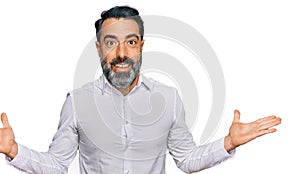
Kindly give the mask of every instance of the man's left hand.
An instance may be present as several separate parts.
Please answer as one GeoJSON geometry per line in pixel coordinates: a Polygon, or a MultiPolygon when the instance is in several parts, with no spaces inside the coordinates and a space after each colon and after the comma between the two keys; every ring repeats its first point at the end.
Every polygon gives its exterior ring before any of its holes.
{"type": "Polygon", "coordinates": [[[271,133],[276,132],[276,129],[274,128],[273,127],[281,123],[281,118],[273,115],[273,116],[264,117],[252,122],[248,123],[244,123],[240,122],[240,113],[237,109],[234,112],[234,119],[230,128],[229,133],[225,138],[224,141],[224,145],[225,149],[229,152],[237,147],[246,143],[254,139],[263,135],[271,133]]]}

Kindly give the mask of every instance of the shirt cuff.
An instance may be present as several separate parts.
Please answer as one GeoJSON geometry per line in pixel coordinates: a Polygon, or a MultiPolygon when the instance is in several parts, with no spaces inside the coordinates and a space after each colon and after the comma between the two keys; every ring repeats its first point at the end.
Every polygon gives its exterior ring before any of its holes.
{"type": "Polygon", "coordinates": [[[18,164],[20,164],[24,163],[24,154],[27,148],[25,146],[18,144],[18,154],[14,157],[16,158],[11,159],[10,157],[6,156],[5,155],[6,160],[9,165],[18,166],[18,164]]]}
{"type": "Polygon", "coordinates": [[[229,152],[228,153],[224,146],[224,138],[226,137],[224,137],[220,139],[215,141],[214,145],[216,150],[214,154],[216,160],[219,161],[223,161],[233,157],[235,155],[236,151],[236,149],[234,149],[229,152]]]}

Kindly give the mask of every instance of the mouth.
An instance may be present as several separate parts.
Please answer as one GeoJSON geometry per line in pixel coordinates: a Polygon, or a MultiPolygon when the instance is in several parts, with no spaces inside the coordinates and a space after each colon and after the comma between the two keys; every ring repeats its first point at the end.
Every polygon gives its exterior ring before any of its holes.
{"type": "Polygon", "coordinates": [[[128,63],[120,63],[113,66],[116,66],[114,67],[121,68],[126,68],[130,66],[128,63]]]}
{"type": "Polygon", "coordinates": [[[131,66],[131,64],[125,63],[120,63],[113,65],[113,69],[116,71],[121,72],[125,72],[130,70],[131,66]]]}

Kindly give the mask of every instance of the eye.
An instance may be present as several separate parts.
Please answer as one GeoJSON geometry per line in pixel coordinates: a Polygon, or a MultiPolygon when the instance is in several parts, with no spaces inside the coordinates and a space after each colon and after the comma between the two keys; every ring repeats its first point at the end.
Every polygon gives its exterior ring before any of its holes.
{"type": "Polygon", "coordinates": [[[105,43],[108,47],[112,47],[116,45],[117,44],[116,41],[113,41],[109,40],[111,41],[106,41],[105,43]]]}
{"type": "Polygon", "coordinates": [[[135,45],[137,42],[134,40],[129,40],[127,43],[130,45],[135,45]]]}

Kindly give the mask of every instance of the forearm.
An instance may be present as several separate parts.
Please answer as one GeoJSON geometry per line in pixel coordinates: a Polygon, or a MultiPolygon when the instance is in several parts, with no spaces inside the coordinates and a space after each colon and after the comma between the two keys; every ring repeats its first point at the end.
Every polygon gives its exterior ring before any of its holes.
{"type": "Polygon", "coordinates": [[[223,138],[214,142],[201,146],[199,146],[195,147],[191,153],[187,155],[185,160],[178,164],[178,167],[185,172],[194,172],[206,169],[214,166],[228,159],[233,156],[234,152],[235,151],[233,151],[229,153],[224,148],[224,138],[223,138]]]}
{"type": "MultiPolygon", "coordinates": [[[[67,97],[62,109],[59,125],[56,133],[49,148],[48,152],[38,152],[21,145],[14,142],[14,136],[12,131],[9,131],[11,135],[8,142],[11,142],[11,148],[7,150],[5,153],[10,164],[21,170],[22,170],[28,173],[42,174],[55,173],[55,174],[66,173],[69,165],[75,157],[78,149],[78,140],[77,125],[76,120],[74,115],[74,111],[71,97],[67,97]]],[[[7,123],[6,129],[8,130],[11,129],[7,123]]],[[[6,116],[2,116],[5,123],[6,116]]]]}
{"type": "Polygon", "coordinates": [[[54,157],[51,153],[47,152],[38,152],[34,150],[28,148],[22,145],[18,144],[18,153],[13,159],[7,158],[9,164],[27,173],[46,174],[54,173],[56,174],[67,173],[67,166],[66,166],[58,161],[58,159],[54,157]]]}

